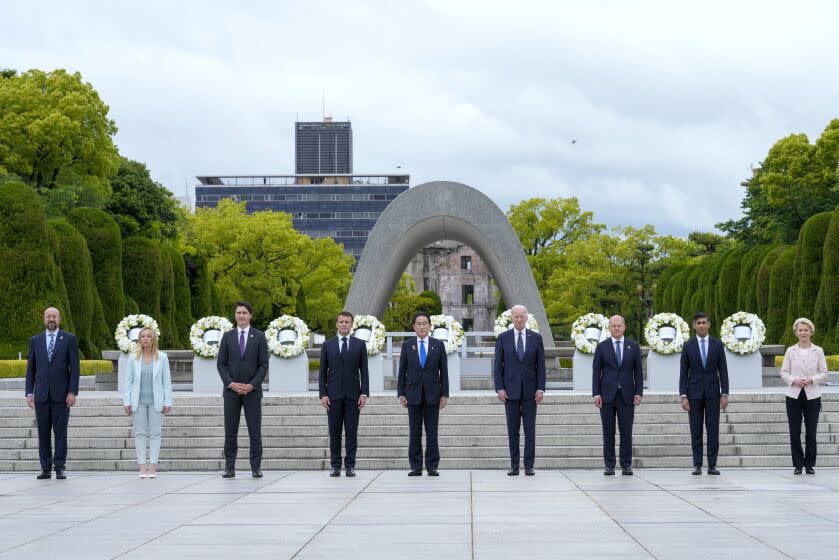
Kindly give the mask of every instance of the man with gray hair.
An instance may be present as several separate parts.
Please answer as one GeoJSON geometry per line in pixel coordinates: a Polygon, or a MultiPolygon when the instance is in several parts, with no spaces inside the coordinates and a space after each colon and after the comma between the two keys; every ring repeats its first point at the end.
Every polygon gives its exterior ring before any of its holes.
{"type": "Polygon", "coordinates": [[[520,447],[520,429],[523,422],[525,435],[524,458],[525,475],[534,476],[536,413],[537,407],[542,401],[546,384],[546,375],[544,345],[540,334],[525,328],[528,318],[528,310],[522,305],[516,305],[511,308],[513,328],[499,334],[495,348],[494,363],[494,383],[498,398],[505,406],[511,462],[511,467],[507,474],[511,476],[519,475],[520,447]]]}

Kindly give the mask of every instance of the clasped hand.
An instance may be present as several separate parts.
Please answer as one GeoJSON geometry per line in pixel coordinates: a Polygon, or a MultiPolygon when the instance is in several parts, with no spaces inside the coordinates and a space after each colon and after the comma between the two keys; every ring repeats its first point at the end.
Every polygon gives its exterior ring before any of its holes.
{"type": "Polygon", "coordinates": [[[235,382],[230,384],[229,388],[235,392],[240,395],[246,395],[254,390],[254,386],[251,384],[239,383],[235,382]]]}

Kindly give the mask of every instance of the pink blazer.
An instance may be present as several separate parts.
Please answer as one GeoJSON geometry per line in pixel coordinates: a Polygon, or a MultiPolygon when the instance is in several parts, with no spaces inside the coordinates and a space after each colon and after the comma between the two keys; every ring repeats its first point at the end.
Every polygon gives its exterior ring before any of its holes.
{"type": "Polygon", "coordinates": [[[808,400],[821,397],[820,383],[826,378],[828,372],[826,359],[822,348],[812,343],[809,350],[802,359],[797,344],[788,348],[785,353],[780,375],[787,385],[786,396],[797,399],[802,388],[792,385],[793,380],[808,377],[812,378],[813,383],[804,388],[806,396],[808,400]]]}

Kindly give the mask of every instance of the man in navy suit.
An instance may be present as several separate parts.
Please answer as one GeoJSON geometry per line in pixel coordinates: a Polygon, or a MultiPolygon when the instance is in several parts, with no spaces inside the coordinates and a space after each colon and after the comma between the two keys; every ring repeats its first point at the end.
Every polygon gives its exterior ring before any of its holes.
{"type": "Polygon", "coordinates": [[[708,475],[720,475],[716,466],[719,447],[719,431],[720,409],[725,410],[728,405],[729,382],[724,348],[721,341],[708,335],[710,320],[704,312],[697,312],[692,319],[696,336],[685,342],[682,349],[680,373],[680,394],[682,407],[689,415],[694,470],[692,475],[701,475],[703,454],[702,444],[703,436],[703,421],[707,432],[708,475]]]}
{"type": "Polygon", "coordinates": [[[35,410],[39,439],[39,455],[41,472],[36,479],[51,479],[51,469],[55,468],[57,479],[65,479],[65,466],[67,450],[67,429],[70,409],[75,403],[79,388],[80,370],[79,354],[76,336],[58,328],[61,318],[58,309],[51,307],[43,312],[46,331],[32,337],[29,342],[25,393],[28,407],[35,410]],[[51,434],[55,435],[55,453],[53,457],[51,442],[51,434]]]}
{"type": "Polygon", "coordinates": [[[620,464],[623,475],[632,475],[632,431],[634,419],[634,407],[640,405],[643,392],[643,374],[640,348],[635,342],[624,337],[625,323],[623,317],[616,315],[610,318],[609,325],[611,336],[597,345],[593,360],[593,391],[594,404],[600,411],[603,435],[604,475],[613,476],[616,462],[615,451],[615,440],[616,418],[620,433],[620,464]]]}
{"type": "Polygon", "coordinates": [[[519,474],[520,454],[520,429],[523,422],[525,435],[524,456],[525,475],[534,476],[536,415],[537,407],[542,401],[546,385],[545,357],[543,341],[540,334],[525,328],[528,316],[527,308],[518,304],[511,308],[513,328],[500,334],[496,343],[494,357],[494,384],[498,398],[505,406],[511,465],[508,475],[515,476],[519,474]]]}
{"type": "Polygon", "coordinates": [[[319,376],[319,394],[323,405],[327,412],[330,438],[330,448],[332,472],[330,476],[339,478],[341,466],[341,447],[342,431],[345,431],[345,462],[346,476],[353,478],[356,459],[357,435],[360,411],[364,408],[369,391],[369,383],[366,345],[363,340],[350,336],[354,319],[351,313],[343,310],[336,319],[337,336],[325,341],[321,349],[319,376]]]}
{"type": "Polygon", "coordinates": [[[253,478],[262,478],[261,465],[262,453],[261,420],[262,383],[268,371],[269,359],[267,340],[264,333],[250,326],[252,307],[247,301],[237,301],[234,307],[234,313],[237,326],[222,336],[217,357],[217,368],[223,383],[223,393],[225,436],[224,454],[225,458],[225,471],[222,478],[235,478],[235,465],[238,449],[238,431],[243,407],[250,441],[250,464],[253,478]]]}
{"type": "Polygon", "coordinates": [[[440,457],[438,443],[438,433],[439,411],[445,407],[449,394],[447,359],[444,343],[429,336],[431,325],[430,315],[424,312],[418,312],[414,318],[412,326],[417,336],[406,339],[402,345],[398,373],[398,385],[397,390],[400,403],[408,409],[409,421],[409,461],[411,469],[408,476],[421,476],[423,462],[422,439],[422,429],[424,424],[426,436],[425,467],[429,476],[437,476],[440,457]]]}

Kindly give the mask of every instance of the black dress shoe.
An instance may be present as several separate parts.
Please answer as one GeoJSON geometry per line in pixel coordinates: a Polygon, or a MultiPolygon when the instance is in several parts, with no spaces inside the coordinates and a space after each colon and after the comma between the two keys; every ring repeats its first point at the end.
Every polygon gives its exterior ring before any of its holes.
{"type": "Polygon", "coordinates": [[[335,467],[331,470],[330,475],[330,477],[340,477],[340,469],[339,467],[335,467]]]}
{"type": "Polygon", "coordinates": [[[701,466],[695,466],[692,472],[693,475],[700,475],[702,474],[702,470],[701,466]]]}
{"type": "Polygon", "coordinates": [[[708,474],[711,475],[720,475],[720,471],[714,466],[709,466],[708,469],[708,474]]]}
{"type": "Polygon", "coordinates": [[[813,467],[805,467],[805,470],[807,474],[815,474],[815,471],[813,467]]]}
{"type": "Polygon", "coordinates": [[[56,475],[56,479],[63,480],[67,478],[64,472],[64,468],[57,468],[55,469],[56,475]]]}
{"type": "Polygon", "coordinates": [[[517,468],[512,468],[507,471],[507,475],[510,476],[518,476],[519,474],[519,469],[517,468]]]}
{"type": "Polygon", "coordinates": [[[439,476],[439,472],[436,470],[431,469],[433,470],[428,470],[428,476],[432,476],[436,477],[439,476]]]}
{"type": "Polygon", "coordinates": [[[263,475],[260,469],[256,468],[258,469],[252,469],[252,477],[255,478],[261,478],[264,476],[263,475]]]}
{"type": "Polygon", "coordinates": [[[634,473],[631,467],[624,467],[620,470],[622,471],[622,475],[628,476],[632,476],[634,473]]]}
{"type": "Polygon", "coordinates": [[[224,478],[234,478],[235,476],[235,470],[233,469],[226,469],[223,475],[221,476],[224,478]]]}
{"type": "Polygon", "coordinates": [[[794,471],[794,475],[801,475],[802,473],[802,468],[800,467],[795,467],[794,471]]]}
{"type": "Polygon", "coordinates": [[[606,467],[603,472],[604,476],[613,476],[615,473],[615,471],[613,467],[606,467]]]}
{"type": "Polygon", "coordinates": [[[532,468],[526,468],[525,471],[525,475],[528,476],[534,476],[535,474],[535,470],[532,468]]]}
{"type": "Polygon", "coordinates": [[[356,475],[353,467],[349,467],[347,468],[346,469],[346,476],[349,477],[355,477],[356,475]]]}
{"type": "Polygon", "coordinates": [[[420,470],[411,470],[408,474],[408,476],[414,477],[412,476],[422,476],[422,471],[420,470]]]}
{"type": "Polygon", "coordinates": [[[40,474],[36,477],[38,480],[51,479],[51,470],[42,470],[40,474]]]}

